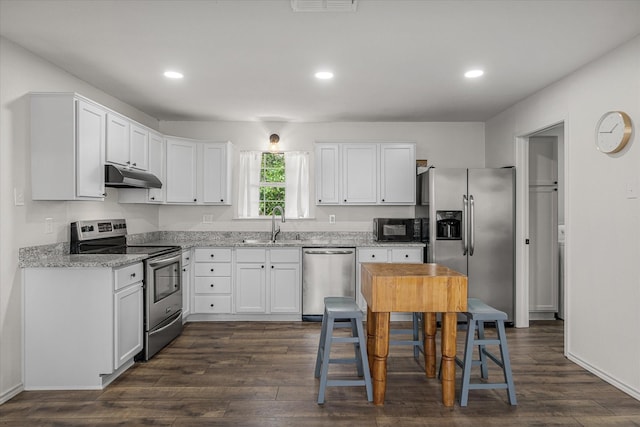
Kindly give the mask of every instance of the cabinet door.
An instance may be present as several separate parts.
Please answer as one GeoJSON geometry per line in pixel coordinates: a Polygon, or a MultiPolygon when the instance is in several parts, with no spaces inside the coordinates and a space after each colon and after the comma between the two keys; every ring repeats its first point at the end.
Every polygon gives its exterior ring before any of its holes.
{"type": "Polygon", "coordinates": [[[264,263],[243,263],[241,264],[236,264],[235,275],[235,280],[236,312],[241,313],[266,313],[266,275],[264,263]]]}
{"type": "Polygon", "coordinates": [[[76,148],[77,152],[76,175],[76,193],[78,197],[105,198],[104,177],[105,122],[106,118],[106,112],[95,105],[79,100],[77,104],[77,137],[76,148]]]}
{"type": "Polygon", "coordinates": [[[125,118],[116,114],[110,113],[107,114],[106,159],[107,162],[128,166],[130,155],[129,151],[130,131],[130,126],[129,121],[125,118]]]}
{"type": "MultiPolygon", "coordinates": [[[[190,313],[191,311],[191,296],[192,292],[191,273],[192,268],[190,264],[182,264],[182,273],[181,278],[183,301],[182,316],[184,320],[190,313]]],[[[184,260],[184,253],[183,258],[184,260]]]]}
{"type": "Polygon", "coordinates": [[[115,354],[114,361],[114,369],[117,369],[143,349],[143,291],[142,282],[137,283],[119,291],[114,294],[114,350],[115,354]]]}
{"type": "Polygon", "coordinates": [[[190,203],[192,204],[197,202],[196,191],[196,170],[197,160],[195,143],[188,141],[169,139],[167,143],[166,197],[167,203],[190,203]]]}
{"type": "Polygon", "coordinates": [[[423,248],[415,248],[405,247],[403,248],[395,248],[391,249],[391,258],[390,262],[395,263],[423,263],[423,255],[424,251],[423,248]]]}
{"type": "Polygon", "coordinates": [[[130,144],[129,163],[132,168],[146,171],[148,169],[149,155],[149,133],[147,129],[132,123],[130,126],[130,144]]]}
{"type": "Polygon", "coordinates": [[[202,169],[202,203],[216,203],[220,204],[228,202],[227,185],[227,160],[226,145],[217,143],[207,143],[202,145],[202,158],[203,164],[202,169]]]}
{"type": "Polygon", "coordinates": [[[377,144],[344,144],[342,148],[342,203],[351,204],[376,204],[377,200],[377,144]]]}
{"type": "Polygon", "coordinates": [[[300,263],[284,263],[282,264],[271,264],[269,271],[270,295],[270,313],[300,313],[301,300],[300,291],[300,263]]]}
{"type": "Polygon", "coordinates": [[[416,179],[415,144],[380,144],[380,195],[379,202],[385,204],[415,204],[415,200],[416,194],[415,189],[416,179]]]}
{"type": "Polygon", "coordinates": [[[340,182],[340,164],[339,160],[340,146],[337,144],[317,144],[315,150],[315,164],[316,186],[316,204],[340,204],[339,186],[340,182]]]}
{"type": "Polygon", "coordinates": [[[154,188],[148,190],[148,201],[153,203],[164,202],[164,194],[166,187],[166,180],[164,170],[164,163],[165,143],[162,136],[154,133],[149,133],[149,160],[148,171],[157,177],[163,184],[163,188],[158,189],[154,188]]]}

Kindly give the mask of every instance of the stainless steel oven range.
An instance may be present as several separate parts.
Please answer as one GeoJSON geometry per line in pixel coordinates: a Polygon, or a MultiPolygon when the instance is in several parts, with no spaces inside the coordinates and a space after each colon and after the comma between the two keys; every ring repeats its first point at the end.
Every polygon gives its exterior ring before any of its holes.
{"type": "Polygon", "coordinates": [[[144,332],[144,349],[141,354],[146,361],[182,333],[181,247],[175,246],[126,245],[127,228],[125,219],[100,220],[79,221],[71,223],[70,253],[75,254],[145,254],[149,256],[144,261],[144,332]]]}

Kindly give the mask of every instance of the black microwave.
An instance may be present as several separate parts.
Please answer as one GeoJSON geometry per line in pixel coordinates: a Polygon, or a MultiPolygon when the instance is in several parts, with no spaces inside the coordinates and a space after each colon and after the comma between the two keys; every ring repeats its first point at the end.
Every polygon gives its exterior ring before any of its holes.
{"type": "Polygon", "coordinates": [[[373,234],[376,241],[406,242],[411,241],[421,241],[421,219],[417,218],[373,218],[373,234]]]}

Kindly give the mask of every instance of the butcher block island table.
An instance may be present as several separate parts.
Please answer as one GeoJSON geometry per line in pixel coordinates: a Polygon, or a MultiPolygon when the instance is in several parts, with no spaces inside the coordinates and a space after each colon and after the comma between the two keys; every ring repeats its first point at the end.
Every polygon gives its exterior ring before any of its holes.
{"type": "Polygon", "coordinates": [[[445,406],[453,406],[455,398],[455,368],[457,321],[457,313],[467,311],[467,276],[438,264],[409,264],[363,263],[361,267],[361,292],[367,303],[367,345],[369,364],[372,375],[374,404],[383,405],[386,389],[387,359],[389,348],[389,325],[391,312],[422,312],[424,317],[423,325],[425,337],[425,370],[427,378],[436,378],[436,352],[435,347],[436,313],[442,313],[442,401],[445,406]]]}

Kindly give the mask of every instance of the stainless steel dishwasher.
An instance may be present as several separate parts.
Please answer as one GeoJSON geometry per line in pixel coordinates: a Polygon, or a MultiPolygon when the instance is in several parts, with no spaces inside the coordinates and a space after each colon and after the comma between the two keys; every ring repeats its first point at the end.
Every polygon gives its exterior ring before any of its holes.
{"type": "Polygon", "coordinates": [[[355,297],[356,286],[355,269],[356,260],[355,253],[355,248],[336,248],[324,247],[322,248],[303,248],[302,268],[303,272],[302,299],[303,320],[312,321],[321,321],[324,310],[324,297],[329,296],[344,296],[355,297]]]}

